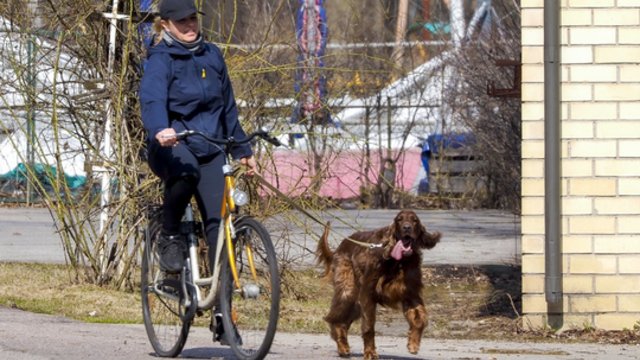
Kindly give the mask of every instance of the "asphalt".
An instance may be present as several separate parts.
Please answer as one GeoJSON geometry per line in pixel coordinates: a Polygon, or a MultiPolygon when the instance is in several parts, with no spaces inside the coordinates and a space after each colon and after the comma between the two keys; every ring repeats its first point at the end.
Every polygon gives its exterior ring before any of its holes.
{"type": "MultiPolygon", "coordinates": [[[[423,252],[423,264],[428,265],[513,265],[520,263],[520,222],[518,216],[495,210],[415,210],[428,231],[438,231],[442,233],[442,240],[434,249],[423,252]]],[[[292,258],[296,253],[304,265],[314,264],[315,259],[313,253],[326,222],[331,221],[330,245],[335,248],[343,238],[359,230],[374,229],[391,224],[398,210],[375,209],[377,210],[332,210],[307,214],[292,212],[270,219],[266,223],[277,242],[278,235],[294,239],[293,243],[299,247],[298,253],[293,246],[287,250],[292,258]]]]}
{"type": "MultiPolygon", "coordinates": [[[[143,325],[99,324],[84,323],[62,317],[30,313],[0,306],[0,359],[32,360],[39,359],[147,359],[155,357],[148,342],[143,325]]],[[[491,265],[518,265],[520,260],[520,232],[519,217],[495,210],[462,211],[438,211],[417,211],[420,218],[430,231],[440,231],[443,235],[442,241],[432,250],[425,253],[424,264],[491,265]]],[[[498,342],[492,341],[448,340],[424,338],[420,352],[414,356],[406,351],[406,339],[392,336],[376,336],[376,342],[380,359],[572,359],[640,359],[640,346],[624,345],[498,342]]],[[[25,262],[64,263],[62,247],[47,209],[20,208],[0,208],[0,262],[25,262]]],[[[334,343],[327,334],[316,335],[278,332],[268,359],[338,359],[334,343]]],[[[344,236],[357,229],[376,228],[390,223],[396,210],[342,210],[315,214],[320,222],[332,220],[332,241],[335,245],[344,236]]],[[[301,264],[310,263],[317,239],[316,235],[323,227],[314,220],[296,216],[294,222],[289,214],[269,221],[268,225],[273,231],[286,230],[286,237],[294,240],[295,245],[287,251],[298,252],[301,264]]],[[[230,349],[212,342],[210,332],[203,328],[193,328],[181,357],[199,359],[234,359],[230,349]]],[[[350,338],[354,358],[362,358],[362,343],[355,328],[350,338]]]]}
{"type": "MultiPolygon", "coordinates": [[[[90,358],[140,360],[155,358],[142,325],[89,324],[54,316],[36,314],[0,307],[0,359],[23,360],[63,359],[68,360],[82,360],[90,358]]],[[[424,338],[418,355],[411,355],[406,351],[404,338],[377,336],[376,343],[380,359],[406,360],[415,359],[451,360],[456,359],[518,359],[523,360],[556,359],[572,360],[577,359],[593,360],[610,359],[639,359],[640,351],[639,346],[587,344],[527,343],[433,339],[424,338]]],[[[328,335],[291,334],[278,332],[267,359],[339,359],[333,343],[328,335]]],[[[205,328],[195,328],[191,332],[180,358],[203,359],[235,359],[230,349],[211,342],[211,333],[205,328]]],[[[351,335],[350,340],[354,360],[362,357],[362,342],[357,335],[351,335]]]]}
{"type": "MultiPolygon", "coordinates": [[[[443,235],[441,242],[434,248],[424,254],[424,264],[471,265],[520,264],[520,227],[519,216],[495,210],[417,210],[418,215],[429,231],[440,231],[443,235]]],[[[296,212],[282,214],[266,222],[276,243],[280,245],[282,251],[287,251],[289,258],[295,258],[302,265],[314,265],[313,252],[325,222],[331,221],[331,233],[330,240],[335,247],[342,238],[358,230],[373,229],[390,224],[398,210],[332,210],[312,213],[313,219],[296,212]],[[294,241],[281,241],[285,239],[294,241]]],[[[64,253],[51,216],[47,209],[39,208],[0,208],[0,225],[2,229],[0,236],[0,261],[55,263],[64,263],[64,253]]]]}

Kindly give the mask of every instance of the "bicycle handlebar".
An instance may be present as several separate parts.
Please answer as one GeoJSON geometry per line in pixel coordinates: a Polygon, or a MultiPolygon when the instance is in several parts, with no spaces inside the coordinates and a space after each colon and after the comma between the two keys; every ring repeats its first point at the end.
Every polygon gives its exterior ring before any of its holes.
{"type": "Polygon", "coordinates": [[[245,139],[241,140],[237,140],[232,137],[226,139],[209,137],[209,136],[202,132],[194,130],[186,130],[175,134],[176,139],[181,140],[193,135],[197,135],[212,143],[219,145],[227,146],[240,145],[245,144],[252,141],[255,137],[259,137],[277,147],[283,145],[276,137],[270,136],[267,130],[263,128],[248,135],[245,139]]]}

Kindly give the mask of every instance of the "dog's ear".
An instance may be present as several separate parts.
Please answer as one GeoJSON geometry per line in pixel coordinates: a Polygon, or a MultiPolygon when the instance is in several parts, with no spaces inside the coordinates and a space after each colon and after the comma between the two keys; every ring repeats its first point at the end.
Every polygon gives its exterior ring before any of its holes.
{"type": "Polygon", "coordinates": [[[382,239],[382,244],[384,244],[383,251],[383,257],[385,260],[391,258],[391,252],[396,244],[397,240],[396,236],[397,232],[397,222],[395,219],[392,223],[383,230],[382,239]]]}
{"type": "Polygon", "coordinates": [[[433,248],[440,240],[441,236],[441,233],[436,231],[431,233],[427,231],[425,226],[421,224],[420,225],[420,231],[421,233],[419,237],[419,242],[424,248],[429,249],[433,248]]]}

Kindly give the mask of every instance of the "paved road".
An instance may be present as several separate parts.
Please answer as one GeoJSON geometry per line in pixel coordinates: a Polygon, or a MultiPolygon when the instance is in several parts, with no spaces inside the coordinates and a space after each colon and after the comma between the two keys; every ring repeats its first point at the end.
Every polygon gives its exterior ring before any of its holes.
{"type": "MultiPolygon", "coordinates": [[[[59,317],[29,313],[0,307],[0,359],[23,360],[55,360],[114,359],[141,360],[155,358],[142,325],[87,324],[59,317]]],[[[615,359],[623,360],[640,358],[640,346],[588,344],[519,343],[480,341],[423,339],[423,346],[416,356],[407,353],[404,338],[380,336],[376,338],[380,358],[389,360],[430,359],[446,360],[463,359],[499,359],[516,360],[563,359],[567,360],[582,359],[588,360],[615,359]]],[[[278,333],[267,359],[339,359],[334,346],[328,335],[314,335],[278,333]]],[[[234,359],[230,349],[211,342],[211,333],[205,328],[194,328],[180,357],[198,359],[234,359]]],[[[362,357],[362,343],[359,337],[353,335],[350,339],[354,359],[362,357]]]]}
{"type": "MultiPolygon", "coordinates": [[[[519,217],[504,212],[493,210],[476,210],[472,211],[458,210],[418,210],[418,215],[430,231],[440,231],[443,235],[441,242],[433,249],[425,253],[424,260],[425,264],[458,264],[463,265],[510,264],[519,263],[520,255],[520,228],[519,217]]],[[[60,240],[56,233],[51,216],[47,209],[27,208],[0,208],[0,226],[3,230],[0,236],[0,261],[64,263],[64,256],[60,240]]],[[[303,265],[314,264],[313,251],[316,247],[318,236],[322,231],[321,225],[298,213],[292,212],[270,220],[266,223],[276,238],[280,237],[295,240],[287,243],[288,257],[297,258],[303,265]]],[[[322,222],[330,220],[334,231],[330,238],[334,246],[345,236],[349,235],[356,230],[377,228],[390,224],[398,210],[334,210],[315,214],[322,222]]]]}
{"type": "MultiPolygon", "coordinates": [[[[0,306],[0,359],[32,360],[51,359],[149,359],[154,357],[142,325],[90,324],[59,317],[29,313],[0,306]]],[[[425,263],[438,264],[519,264],[519,219],[513,215],[491,210],[471,211],[418,211],[420,218],[431,231],[442,231],[442,242],[425,254],[425,263]]],[[[522,343],[479,341],[424,339],[419,355],[413,356],[407,353],[404,338],[377,336],[377,346],[382,359],[522,359],[526,360],[549,359],[640,359],[640,347],[626,345],[574,344],[522,343]]],[[[47,209],[12,209],[0,208],[0,261],[12,261],[58,263],[64,262],[61,245],[47,209]]],[[[313,335],[278,333],[268,359],[337,359],[334,345],[328,335],[313,335]]],[[[387,210],[347,211],[340,210],[318,214],[323,220],[333,220],[332,242],[336,243],[355,229],[371,229],[389,224],[396,212],[387,210]]],[[[304,263],[312,260],[309,251],[315,249],[317,237],[306,232],[319,232],[322,227],[310,220],[299,217],[282,216],[271,221],[268,225],[276,230],[287,230],[285,236],[295,239],[296,248],[304,263]]],[[[234,359],[229,349],[212,343],[209,331],[203,328],[194,328],[181,357],[201,359],[234,359]]],[[[362,344],[360,338],[355,334],[350,339],[355,359],[362,356],[362,344]]]]}
{"type": "MultiPolygon", "coordinates": [[[[443,235],[440,243],[433,249],[424,253],[423,262],[427,264],[472,265],[489,265],[520,264],[520,217],[505,212],[493,210],[417,210],[416,212],[428,231],[440,231],[443,235]]],[[[374,229],[391,224],[398,210],[330,210],[312,215],[323,222],[332,221],[330,241],[333,248],[345,237],[357,230],[374,229]]],[[[305,264],[314,264],[313,254],[323,227],[318,222],[294,212],[280,216],[267,222],[272,234],[284,234],[295,239],[294,243],[301,247],[298,254],[305,264]]],[[[292,257],[296,253],[288,249],[292,257]]]]}
{"type": "Polygon", "coordinates": [[[0,208],[0,227],[2,231],[0,234],[0,261],[40,262],[43,263],[64,263],[64,257],[62,245],[56,232],[52,218],[48,210],[41,208],[0,208]]]}

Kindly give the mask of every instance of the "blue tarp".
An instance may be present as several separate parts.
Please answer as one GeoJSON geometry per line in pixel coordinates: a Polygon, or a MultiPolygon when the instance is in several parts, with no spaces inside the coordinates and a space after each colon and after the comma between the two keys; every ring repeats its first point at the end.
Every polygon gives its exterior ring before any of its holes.
{"type": "Polygon", "coordinates": [[[426,30],[435,35],[445,34],[449,34],[451,32],[451,28],[450,24],[446,23],[434,22],[436,23],[428,22],[430,23],[425,23],[423,26],[426,30]]]}
{"type": "Polygon", "coordinates": [[[474,135],[470,133],[452,133],[450,134],[437,134],[429,135],[422,145],[422,151],[423,155],[431,156],[432,154],[436,154],[442,149],[457,149],[475,144],[476,140],[474,135]]]}

